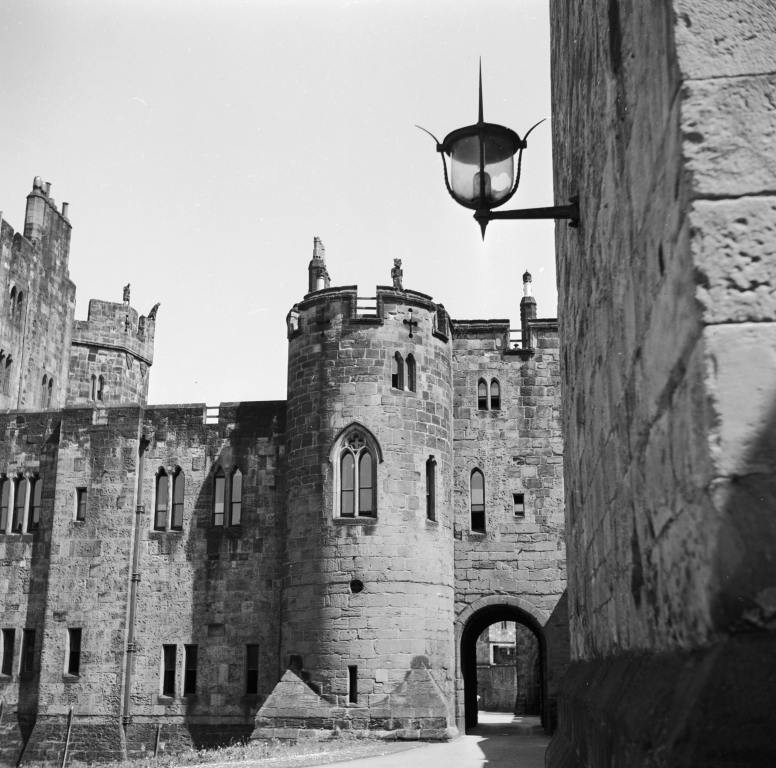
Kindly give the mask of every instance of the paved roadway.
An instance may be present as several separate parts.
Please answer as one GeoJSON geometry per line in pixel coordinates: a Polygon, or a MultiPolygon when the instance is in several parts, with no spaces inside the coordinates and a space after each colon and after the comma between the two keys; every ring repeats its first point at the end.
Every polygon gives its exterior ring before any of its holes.
{"type": "Polygon", "coordinates": [[[527,732],[537,719],[533,718],[514,718],[508,714],[480,712],[480,724],[474,732],[447,743],[431,744],[388,755],[329,764],[327,768],[544,768],[544,755],[549,739],[542,734],[527,732]]]}

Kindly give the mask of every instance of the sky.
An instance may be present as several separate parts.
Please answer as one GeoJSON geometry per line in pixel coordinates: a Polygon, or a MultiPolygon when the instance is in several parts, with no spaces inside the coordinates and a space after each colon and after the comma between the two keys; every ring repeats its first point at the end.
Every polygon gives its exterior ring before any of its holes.
{"type": "Polygon", "coordinates": [[[305,293],[314,235],[323,239],[332,285],[359,285],[359,296],[374,296],[375,285],[389,285],[393,258],[403,259],[404,287],[432,295],[456,319],[508,318],[518,328],[523,271],[532,271],[540,317],[557,315],[553,222],[492,221],[483,242],[471,211],[457,205],[447,194],[434,141],[414,126],[420,124],[441,139],[454,129],[476,122],[478,62],[482,57],[485,120],[512,127],[521,137],[538,119],[547,118],[530,136],[519,191],[505,208],[552,205],[548,0],[4,0],[0,27],[0,212],[15,229],[22,230],[25,200],[36,174],[52,184],[52,198],[70,203],[71,240],[70,275],[77,287],[76,318],[85,319],[90,297],[121,302],[123,285],[131,283],[131,304],[144,315],[159,301],[149,403],[180,403],[286,399],[286,313],[305,293]]]}

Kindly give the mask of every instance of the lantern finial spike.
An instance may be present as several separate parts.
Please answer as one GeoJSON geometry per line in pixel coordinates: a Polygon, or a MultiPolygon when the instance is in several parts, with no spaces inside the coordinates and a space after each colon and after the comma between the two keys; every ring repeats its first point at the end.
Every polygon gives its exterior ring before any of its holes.
{"type": "Polygon", "coordinates": [[[483,103],[482,80],[482,71],[481,58],[480,56],[479,65],[479,109],[478,120],[480,123],[484,122],[483,113],[483,103]]]}

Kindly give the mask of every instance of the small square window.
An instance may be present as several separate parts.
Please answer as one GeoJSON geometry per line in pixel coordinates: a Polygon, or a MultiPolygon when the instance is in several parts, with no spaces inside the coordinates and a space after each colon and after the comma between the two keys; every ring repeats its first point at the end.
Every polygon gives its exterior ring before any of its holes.
{"type": "Polygon", "coordinates": [[[513,508],[515,517],[521,518],[525,518],[525,508],[524,493],[513,493],[513,508]]]}

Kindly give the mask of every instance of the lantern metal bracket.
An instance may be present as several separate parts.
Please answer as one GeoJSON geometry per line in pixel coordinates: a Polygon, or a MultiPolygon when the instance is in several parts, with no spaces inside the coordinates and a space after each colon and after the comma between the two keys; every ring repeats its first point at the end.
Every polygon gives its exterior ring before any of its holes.
{"type": "Polygon", "coordinates": [[[550,219],[559,220],[568,219],[570,227],[577,228],[579,224],[579,196],[572,196],[568,205],[558,206],[501,211],[486,209],[477,210],[474,215],[481,228],[484,240],[485,230],[488,223],[493,220],[504,219],[550,219]]]}

